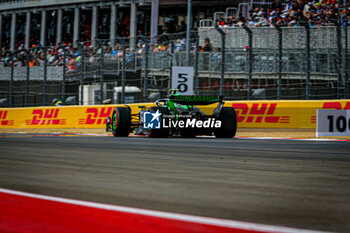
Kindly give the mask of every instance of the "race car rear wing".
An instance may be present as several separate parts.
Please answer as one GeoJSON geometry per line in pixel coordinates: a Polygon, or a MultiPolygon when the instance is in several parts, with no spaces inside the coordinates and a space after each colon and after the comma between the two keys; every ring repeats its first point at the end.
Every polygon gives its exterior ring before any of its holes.
{"type": "Polygon", "coordinates": [[[223,101],[223,96],[205,96],[179,95],[171,95],[169,99],[169,100],[174,102],[175,103],[186,105],[208,105],[213,104],[218,102],[222,103],[223,101]]]}

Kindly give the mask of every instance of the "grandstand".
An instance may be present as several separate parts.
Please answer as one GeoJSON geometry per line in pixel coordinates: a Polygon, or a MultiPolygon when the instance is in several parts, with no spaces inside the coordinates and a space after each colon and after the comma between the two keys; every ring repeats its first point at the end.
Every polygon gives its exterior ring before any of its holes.
{"type": "MultiPolygon", "coordinates": [[[[90,41],[95,46],[95,38],[104,39],[109,39],[113,45],[116,35],[134,38],[139,33],[146,35],[154,36],[163,32],[165,25],[169,33],[174,33],[185,19],[186,15],[186,1],[156,0],[124,0],[116,1],[77,0],[73,1],[63,0],[12,0],[0,2],[0,41],[3,46],[7,46],[11,50],[17,49],[22,42],[28,50],[31,45],[40,43],[43,46],[63,42],[90,41]]],[[[233,1],[222,1],[218,4],[213,1],[199,1],[194,3],[194,18],[204,18],[211,14],[216,10],[228,7],[233,1]]],[[[135,46],[135,41],[131,46],[135,46]]]]}

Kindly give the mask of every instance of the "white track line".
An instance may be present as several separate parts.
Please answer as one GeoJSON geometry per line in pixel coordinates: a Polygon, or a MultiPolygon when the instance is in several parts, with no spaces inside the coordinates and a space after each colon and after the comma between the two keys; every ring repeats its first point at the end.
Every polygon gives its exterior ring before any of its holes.
{"type": "MultiPolygon", "coordinates": [[[[340,139],[320,138],[299,138],[279,137],[241,137],[237,136],[239,137],[235,137],[235,139],[250,140],[284,140],[305,141],[316,141],[323,142],[321,141],[330,142],[350,142],[350,139],[340,139]]],[[[45,136],[89,136],[104,137],[108,137],[112,136],[108,134],[104,134],[84,133],[57,133],[41,134],[37,134],[25,133],[19,132],[18,134],[28,134],[29,138],[31,136],[38,136],[36,137],[45,136]]],[[[213,139],[217,138],[214,136],[206,136],[202,135],[204,136],[196,136],[196,138],[200,138],[213,139]]],[[[137,136],[131,135],[128,137],[148,137],[146,136],[137,136]]],[[[15,133],[14,134],[10,134],[10,136],[13,136],[17,134],[15,133]]]]}
{"type": "Polygon", "coordinates": [[[101,209],[110,210],[128,213],[169,219],[189,222],[203,224],[218,226],[229,228],[235,228],[247,230],[251,230],[269,232],[292,233],[320,233],[321,231],[308,230],[285,227],[274,226],[259,224],[244,222],[237,221],[195,216],[182,214],[164,212],[160,211],[149,210],[136,208],[126,207],[116,205],[104,204],[97,203],[70,199],[50,196],[30,193],[0,188],[0,192],[10,194],[33,198],[44,200],[53,201],[68,204],[78,205],[83,206],[101,209]]]}
{"type": "MultiPolygon", "coordinates": [[[[337,139],[319,138],[297,138],[279,137],[236,137],[234,138],[241,139],[246,139],[265,140],[288,140],[307,141],[331,141],[329,142],[336,141],[350,141],[350,140],[344,139],[337,139]]],[[[85,136],[83,135],[90,136],[111,136],[107,134],[76,134],[74,135],[85,136]]],[[[203,138],[214,139],[217,137],[213,136],[196,136],[196,138],[203,138]]],[[[135,136],[131,135],[131,137],[138,137],[140,136],[135,136]]],[[[145,136],[141,136],[139,137],[143,137],[145,136]]]]}
{"type": "Polygon", "coordinates": [[[323,141],[334,142],[338,141],[345,142],[350,141],[350,140],[346,139],[337,139],[319,138],[297,138],[279,137],[235,137],[238,139],[246,139],[263,140],[287,140],[304,141],[323,141]]]}

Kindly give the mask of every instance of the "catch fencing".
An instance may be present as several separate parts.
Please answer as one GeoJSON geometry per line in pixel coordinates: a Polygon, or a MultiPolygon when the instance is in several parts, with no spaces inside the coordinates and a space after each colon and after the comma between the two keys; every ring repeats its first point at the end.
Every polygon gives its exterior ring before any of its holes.
{"type": "Polygon", "coordinates": [[[54,98],[62,99],[66,105],[73,104],[88,105],[99,104],[109,98],[113,104],[154,101],[156,98],[165,97],[171,86],[171,67],[176,66],[194,66],[194,93],[201,95],[224,95],[226,100],[265,99],[332,99],[349,98],[349,43],[346,32],[340,25],[323,27],[249,27],[245,26],[230,28],[201,27],[196,31],[191,32],[190,53],[186,52],[186,33],[164,34],[155,38],[139,37],[133,41],[137,41],[136,49],[131,50],[130,38],[116,38],[116,47],[111,48],[108,40],[97,40],[96,47],[91,47],[90,42],[80,42],[76,48],[63,44],[52,47],[40,47],[17,51],[3,51],[1,55],[0,70],[0,106],[11,107],[51,105],[54,98]],[[204,49],[205,38],[209,38],[212,48],[204,49]]]}

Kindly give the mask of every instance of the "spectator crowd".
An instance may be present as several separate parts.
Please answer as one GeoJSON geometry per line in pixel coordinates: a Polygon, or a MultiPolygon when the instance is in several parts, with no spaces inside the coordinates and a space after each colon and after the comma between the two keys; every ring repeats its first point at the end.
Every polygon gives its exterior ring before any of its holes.
{"type": "MultiPolygon", "coordinates": [[[[286,2],[282,4],[281,0],[276,0],[271,3],[263,2],[259,4],[253,4],[247,18],[243,17],[241,13],[237,17],[233,16],[227,16],[227,19],[217,20],[216,25],[222,27],[235,27],[240,26],[245,23],[249,26],[271,26],[272,24],[276,24],[280,26],[303,26],[308,23],[310,27],[319,26],[330,26],[335,24],[339,19],[344,20],[345,18],[345,6],[343,1],[339,3],[340,0],[286,0],[286,2]]],[[[350,20],[350,15],[348,15],[348,23],[350,20]]]]}
{"type": "MultiPolygon", "coordinates": [[[[251,27],[279,25],[291,27],[296,26],[303,26],[308,23],[310,27],[321,26],[330,26],[337,22],[344,22],[345,16],[344,1],[340,0],[287,0],[283,3],[279,0],[275,0],[269,3],[263,2],[260,4],[253,4],[247,18],[243,17],[240,13],[237,17],[228,15],[226,19],[217,20],[216,25],[222,27],[240,27],[243,23],[251,27]]],[[[0,54],[0,63],[4,66],[11,66],[11,61],[14,61],[14,66],[37,66],[44,62],[44,52],[39,43],[32,43],[31,49],[25,50],[23,41],[17,41],[17,46],[18,50],[13,54],[7,51],[8,46],[4,46],[0,54]]],[[[53,66],[61,66],[66,63],[67,72],[77,71],[81,63],[81,48],[73,48],[72,43],[65,43],[60,46],[52,44],[46,48],[47,57],[47,64],[53,66]]],[[[176,52],[185,51],[186,40],[184,32],[187,26],[182,22],[177,34],[170,34],[169,24],[162,29],[162,35],[159,36],[157,43],[153,44],[150,49],[154,52],[163,51],[171,51],[176,52]]],[[[89,62],[93,62],[100,57],[102,51],[104,57],[116,60],[121,60],[123,55],[123,49],[119,43],[113,48],[107,43],[102,47],[93,48],[89,42],[84,44],[84,50],[85,60],[89,62]]],[[[126,48],[126,56],[128,60],[140,58],[146,46],[141,39],[137,44],[136,50],[131,53],[126,48]]],[[[208,38],[206,38],[204,44],[199,47],[200,51],[205,52],[215,51],[219,54],[219,50],[213,48],[208,38]]],[[[350,14],[347,21],[350,22],[350,14]]]]}
{"type": "MultiPolygon", "coordinates": [[[[67,73],[73,72],[78,70],[82,61],[81,47],[74,48],[73,43],[65,43],[59,46],[57,45],[51,45],[44,48],[40,46],[40,43],[33,44],[28,50],[24,49],[24,41],[18,41],[18,49],[13,53],[9,51],[4,46],[0,54],[0,62],[1,66],[8,67],[12,65],[11,62],[12,60],[15,67],[22,66],[27,66],[31,67],[43,65],[46,51],[46,64],[49,66],[63,66],[65,63],[67,73]]],[[[101,58],[101,54],[106,59],[122,61],[123,56],[123,49],[121,44],[117,43],[114,48],[111,47],[109,42],[104,43],[94,48],[89,42],[84,43],[84,58],[85,62],[93,63],[101,58]]],[[[172,36],[171,40],[175,42],[170,43],[170,37],[163,35],[158,38],[157,43],[153,44],[149,49],[154,52],[173,50],[175,52],[185,51],[186,38],[182,35],[176,36],[172,36]]],[[[130,62],[136,59],[140,60],[146,44],[140,39],[137,44],[136,49],[132,52],[129,47],[125,49],[126,62],[130,62]]]]}

